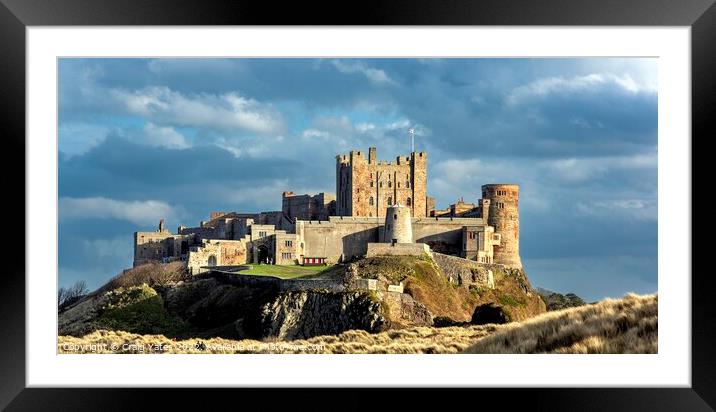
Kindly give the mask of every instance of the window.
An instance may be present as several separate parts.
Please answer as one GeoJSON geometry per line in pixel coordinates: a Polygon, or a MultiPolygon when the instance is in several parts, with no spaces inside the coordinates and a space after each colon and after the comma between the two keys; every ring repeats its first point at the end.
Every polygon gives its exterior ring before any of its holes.
{"type": "Polygon", "coordinates": [[[374,183],[372,180],[370,183],[370,187],[374,187],[374,183]]]}
{"type": "Polygon", "coordinates": [[[388,187],[391,188],[392,186],[392,182],[390,181],[388,181],[388,187]]]}
{"type": "Polygon", "coordinates": [[[371,196],[369,199],[369,205],[374,205],[374,198],[371,196]]]}
{"type": "Polygon", "coordinates": [[[282,253],[282,259],[286,260],[290,260],[291,258],[291,253],[282,253]]]}
{"type": "Polygon", "coordinates": [[[383,188],[381,187],[383,187],[383,183],[381,182],[379,182],[379,187],[383,188]]]}
{"type": "Polygon", "coordinates": [[[286,240],[285,242],[285,246],[288,247],[292,247],[292,241],[290,240],[286,240]]]}
{"type": "Polygon", "coordinates": [[[406,205],[409,206],[413,205],[412,204],[411,198],[409,196],[406,201],[406,205]]]}
{"type": "Polygon", "coordinates": [[[266,231],[259,231],[259,237],[264,237],[268,234],[267,233],[266,231]]]}
{"type": "Polygon", "coordinates": [[[400,182],[397,182],[397,187],[400,188],[401,187],[400,184],[401,186],[400,182]]]}
{"type": "Polygon", "coordinates": [[[397,220],[397,214],[394,214],[394,220],[397,220]]]}
{"type": "Polygon", "coordinates": [[[392,205],[392,197],[388,197],[387,203],[389,206],[392,205]]]}
{"type": "Polygon", "coordinates": [[[406,188],[410,188],[410,182],[408,181],[406,181],[406,188]]]}

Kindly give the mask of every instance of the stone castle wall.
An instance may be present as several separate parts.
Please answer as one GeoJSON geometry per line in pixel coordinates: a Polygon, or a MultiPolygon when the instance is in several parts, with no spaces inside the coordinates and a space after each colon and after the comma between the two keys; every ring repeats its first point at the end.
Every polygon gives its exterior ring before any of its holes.
{"type": "Polygon", "coordinates": [[[247,263],[247,240],[205,240],[201,246],[194,247],[189,252],[187,258],[187,267],[191,273],[195,274],[210,270],[206,267],[217,266],[235,266],[247,263]]]}
{"type": "Polygon", "coordinates": [[[383,256],[420,256],[424,254],[432,255],[430,248],[426,244],[420,243],[399,243],[395,244],[385,243],[369,243],[367,246],[367,250],[366,257],[383,256]]]}
{"type": "MultiPolygon", "coordinates": [[[[298,221],[296,227],[301,245],[298,253],[313,257],[326,257],[329,264],[337,262],[342,258],[346,259],[365,256],[368,251],[368,243],[379,243],[384,242],[384,219],[376,217],[330,217],[329,221],[298,221]]],[[[463,226],[484,226],[483,220],[479,218],[412,218],[413,243],[426,243],[433,250],[443,253],[461,254],[463,238],[462,234],[463,226]]]]}

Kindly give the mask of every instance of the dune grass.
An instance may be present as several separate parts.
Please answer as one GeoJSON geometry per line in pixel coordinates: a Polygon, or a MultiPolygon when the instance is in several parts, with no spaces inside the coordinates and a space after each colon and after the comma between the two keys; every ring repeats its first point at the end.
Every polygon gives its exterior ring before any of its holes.
{"type": "Polygon", "coordinates": [[[622,299],[607,299],[594,304],[550,312],[524,322],[502,325],[497,333],[479,341],[467,349],[465,353],[487,353],[491,354],[510,353],[658,353],[658,300],[657,295],[642,296],[630,294],[622,299]]]}

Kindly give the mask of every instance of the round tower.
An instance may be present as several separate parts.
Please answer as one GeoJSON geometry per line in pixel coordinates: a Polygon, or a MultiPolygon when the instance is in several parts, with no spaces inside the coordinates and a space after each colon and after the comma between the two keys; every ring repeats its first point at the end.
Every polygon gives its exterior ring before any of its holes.
{"type": "Polygon", "coordinates": [[[386,214],[384,238],[384,242],[389,243],[413,243],[411,213],[411,208],[403,205],[395,204],[397,205],[388,206],[386,214]]]}
{"type": "Polygon", "coordinates": [[[499,246],[494,246],[493,253],[494,263],[504,264],[505,266],[518,268],[522,267],[519,251],[519,185],[515,184],[488,184],[482,186],[482,199],[490,199],[487,217],[487,224],[494,227],[496,233],[501,237],[499,246]]]}

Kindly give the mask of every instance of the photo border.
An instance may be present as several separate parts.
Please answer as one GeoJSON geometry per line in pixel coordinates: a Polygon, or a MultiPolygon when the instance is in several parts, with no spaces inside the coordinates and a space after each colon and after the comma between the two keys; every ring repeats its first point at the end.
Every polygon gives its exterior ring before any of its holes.
{"type": "MultiPolygon", "coordinates": [[[[358,7],[335,8],[317,3],[292,3],[276,8],[273,4],[243,1],[237,2],[196,3],[162,0],[130,7],[105,0],[64,0],[44,3],[36,0],[0,0],[0,71],[2,82],[0,101],[7,157],[19,162],[6,170],[7,181],[19,188],[6,193],[25,193],[25,182],[13,178],[18,168],[26,169],[25,157],[12,154],[25,152],[25,116],[26,26],[117,25],[226,25],[300,24],[441,25],[658,25],[691,27],[692,87],[692,135],[705,140],[711,113],[716,105],[716,9],[712,0],[683,2],[665,1],[590,2],[585,0],[543,0],[539,2],[513,1],[469,2],[465,0],[450,2],[413,1],[404,3],[378,4],[363,3],[358,7]],[[333,12],[333,16],[318,14],[318,10],[333,12]]],[[[10,410],[35,409],[117,409],[136,404],[143,396],[155,396],[183,407],[204,407],[227,396],[236,401],[247,395],[248,389],[215,390],[139,389],[38,389],[25,387],[25,260],[16,259],[7,267],[0,292],[0,309],[6,349],[0,353],[3,374],[0,386],[0,408],[9,405],[10,410]]],[[[707,271],[692,277],[692,387],[683,389],[478,389],[480,398],[493,395],[502,399],[509,397],[509,406],[544,404],[555,410],[589,409],[711,410],[710,405],[716,405],[716,395],[710,390],[716,386],[714,350],[714,309],[710,302],[713,283],[707,271]]],[[[350,409],[375,403],[377,395],[351,389],[332,389],[328,393],[311,389],[251,389],[252,395],[269,402],[271,407],[295,407],[301,403],[314,409],[350,409]]],[[[412,404],[427,406],[429,397],[439,403],[454,395],[407,393],[402,389],[381,389],[392,401],[381,400],[382,407],[391,404],[407,407],[412,404]]],[[[27,218],[23,201],[22,210],[8,216],[6,231],[15,234],[15,244],[24,243],[25,235],[16,216],[27,218]]],[[[687,210],[685,223],[691,224],[691,216],[687,210]]],[[[466,400],[475,402],[479,399],[470,394],[466,400]]],[[[19,202],[11,202],[10,206],[19,209],[19,202]]]]}

